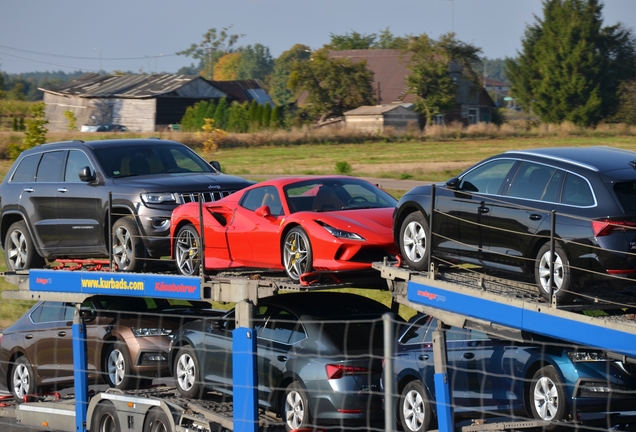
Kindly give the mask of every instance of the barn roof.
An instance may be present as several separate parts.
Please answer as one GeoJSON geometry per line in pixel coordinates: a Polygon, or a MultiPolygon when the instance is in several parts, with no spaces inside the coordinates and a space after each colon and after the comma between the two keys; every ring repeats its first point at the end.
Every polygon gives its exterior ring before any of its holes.
{"type": "Polygon", "coordinates": [[[345,116],[358,115],[370,115],[370,116],[383,114],[397,109],[412,113],[417,116],[417,113],[409,108],[410,104],[404,104],[408,106],[404,106],[403,104],[386,104],[388,105],[365,106],[361,106],[355,109],[348,111],[344,113],[345,116]]]}
{"type": "Polygon", "coordinates": [[[41,88],[42,91],[69,96],[73,96],[89,98],[121,98],[142,99],[160,96],[176,96],[202,98],[213,97],[217,98],[229,96],[233,100],[238,100],[239,102],[250,101],[255,99],[261,103],[271,100],[256,80],[228,81],[211,81],[197,75],[162,74],[106,75],[87,73],[75,79],[50,88],[41,88]]]}

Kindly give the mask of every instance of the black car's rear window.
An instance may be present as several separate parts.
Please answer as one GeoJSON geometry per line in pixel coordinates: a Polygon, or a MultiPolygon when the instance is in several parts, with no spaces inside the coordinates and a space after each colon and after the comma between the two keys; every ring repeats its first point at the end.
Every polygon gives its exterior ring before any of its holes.
{"type": "Polygon", "coordinates": [[[358,351],[366,352],[383,349],[383,322],[380,318],[373,320],[358,320],[352,321],[343,317],[343,321],[337,322],[326,322],[321,325],[321,329],[341,352],[345,353],[349,352],[358,351]]]}
{"type": "Polygon", "coordinates": [[[614,185],[614,190],[617,197],[625,212],[628,213],[636,213],[636,180],[633,181],[619,182],[614,185]]]}

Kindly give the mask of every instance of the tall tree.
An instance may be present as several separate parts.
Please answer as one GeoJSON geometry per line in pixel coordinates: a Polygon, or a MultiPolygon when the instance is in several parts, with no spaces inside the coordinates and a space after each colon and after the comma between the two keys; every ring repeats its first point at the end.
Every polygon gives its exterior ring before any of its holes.
{"type": "Polygon", "coordinates": [[[237,52],[235,53],[230,53],[220,57],[214,66],[214,70],[213,79],[219,81],[237,80],[242,59],[242,53],[237,52]]]}
{"type": "Polygon", "coordinates": [[[434,117],[452,109],[456,102],[456,92],[461,79],[468,80],[474,83],[476,88],[477,74],[473,67],[479,63],[479,57],[480,49],[457,40],[453,32],[444,35],[437,41],[424,34],[411,38],[404,53],[408,58],[408,67],[412,73],[406,79],[411,93],[417,96],[416,109],[427,117],[427,124],[432,124],[434,117]]]}
{"type": "Polygon", "coordinates": [[[294,62],[310,59],[311,51],[308,46],[300,44],[296,44],[288,50],[283,52],[274,62],[274,68],[269,80],[269,93],[276,104],[281,105],[285,105],[294,102],[296,98],[295,94],[288,86],[289,79],[294,62]]]}
{"type": "Polygon", "coordinates": [[[231,26],[222,28],[219,32],[216,28],[210,28],[203,36],[203,41],[198,44],[193,44],[187,49],[178,52],[175,54],[191,57],[199,61],[199,66],[201,70],[201,74],[205,77],[211,79],[214,72],[214,66],[218,60],[224,55],[235,51],[235,46],[239,39],[245,35],[241,34],[229,34],[228,32],[231,26]]]}
{"type": "Polygon", "coordinates": [[[373,34],[366,35],[353,31],[349,34],[341,35],[330,34],[330,43],[325,48],[338,51],[344,50],[363,49],[371,49],[375,43],[377,35],[373,34]]]}
{"type": "Polygon", "coordinates": [[[238,70],[237,79],[255,79],[264,82],[268,76],[272,73],[274,62],[268,47],[258,43],[253,46],[249,45],[241,49],[241,60],[238,66],[238,70]]]}
{"type": "Polygon", "coordinates": [[[323,121],[331,117],[343,115],[345,111],[364,105],[374,104],[372,84],[373,72],[367,69],[365,61],[353,63],[348,59],[330,59],[326,50],[322,49],[314,52],[310,60],[301,61],[294,64],[289,83],[292,90],[307,91],[306,109],[308,114],[319,121],[323,121]]]}
{"type": "Polygon", "coordinates": [[[569,121],[582,126],[590,126],[615,113],[618,106],[620,83],[635,76],[636,45],[632,33],[621,26],[602,27],[602,3],[598,0],[543,0],[543,19],[536,18],[536,23],[527,27],[522,42],[522,50],[515,59],[506,58],[506,74],[510,80],[512,93],[526,108],[530,108],[542,121],[553,123],[569,121]]]}

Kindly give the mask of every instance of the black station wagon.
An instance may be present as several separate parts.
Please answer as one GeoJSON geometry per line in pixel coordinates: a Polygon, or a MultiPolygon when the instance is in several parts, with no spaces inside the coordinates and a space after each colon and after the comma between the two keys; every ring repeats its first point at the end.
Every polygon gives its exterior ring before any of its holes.
{"type": "MultiPolygon", "coordinates": [[[[607,147],[577,148],[573,147],[511,151],[491,157],[475,165],[457,177],[436,186],[431,245],[432,257],[452,263],[470,263],[488,268],[529,275],[533,275],[540,293],[548,298],[551,284],[558,301],[571,301],[588,282],[606,278],[624,279],[634,277],[636,269],[636,152],[607,147]],[[552,273],[550,269],[550,239],[553,211],[554,215],[555,258],[552,273]]],[[[431,205],[431,185],[417,186],[399,200],[394,217],[394,236],[404,262],[415,270],[424,270],[428,263],[426,248],[431,205]]]]}

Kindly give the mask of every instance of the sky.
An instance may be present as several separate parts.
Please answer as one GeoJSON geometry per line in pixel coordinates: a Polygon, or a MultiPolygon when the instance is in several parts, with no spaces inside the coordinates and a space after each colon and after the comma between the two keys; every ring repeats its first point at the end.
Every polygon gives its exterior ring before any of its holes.
{"type": "MultiPolygon", "coordinates": [[[[526,26],[536,23],[535,16],[542,17],[542,0],[241,0],[101,0],[0,0],[0,71],[10,73],[53,71],[112,72],[116,70],[137,73],[176,73],[179,68],[197,63],[194,59],[176,53],[201,42],[205,33],[212,28],[220,29],[231,26],[230,33],[244,35],[239,41],[240,46],[259,43],[268,47],[274,58],[297,43],[306,44],[313,50],[329,42],[331,34],[343,35],[354,31],[366,35],[380,32],[388,27],[395,36],[414,35],[425,33],[434,38],[451,31],[457,34],[458,39],[481,48],[484,56],[491,59],[517,56],[526,26]]],[[[605,0],[603,14],[605,26],[621,22],[636,32],[636,0],[605,0]]]]}

